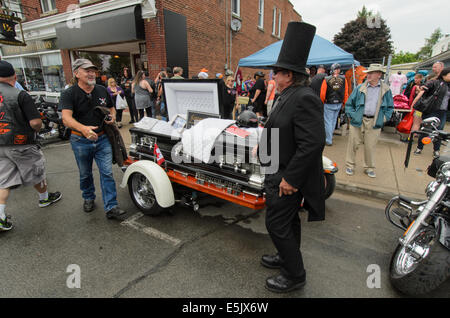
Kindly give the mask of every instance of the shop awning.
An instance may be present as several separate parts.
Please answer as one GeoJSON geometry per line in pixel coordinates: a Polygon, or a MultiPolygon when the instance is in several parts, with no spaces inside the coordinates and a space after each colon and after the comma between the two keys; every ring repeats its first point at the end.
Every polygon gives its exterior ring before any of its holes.
{"type": "Polygon", "coordinates": [[[145,40],[145,35],[144,22],[141,15],[141,7],[139,6],[132,6],[99,14],[81,18],[80,28],[74,28],[73,23],[61,22],[56,25],[57,44],[60,49],[65,49],[84,48],[112,43],[116,43],[140,40],[145,40]]]}

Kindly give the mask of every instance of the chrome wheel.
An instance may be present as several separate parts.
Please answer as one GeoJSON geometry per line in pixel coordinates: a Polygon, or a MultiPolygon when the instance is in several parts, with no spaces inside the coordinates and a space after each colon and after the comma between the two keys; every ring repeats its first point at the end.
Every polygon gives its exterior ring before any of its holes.
{"type": "Polygon", "coordinates": [[[428,255],[431,247],[430,243],[432,243],[434,238],[434,234],[429,231],[423,230],[418,233],[409,246],[403,246],[397,250],[397,252],[393,259],[392,268],[394,270],[395,274],[401,277],[409,274],[413,272],[417,267],[428,255]]]}
{"type": "Polygon", "coordinates": [[[145,176],[139,173],[132,174],[131,184],[131,188],[132,194],[135,199],[137,204],[144,209],[151,209],[155,205],[156,199],[155,195],[154,190],[151,184],[145,176]]]}

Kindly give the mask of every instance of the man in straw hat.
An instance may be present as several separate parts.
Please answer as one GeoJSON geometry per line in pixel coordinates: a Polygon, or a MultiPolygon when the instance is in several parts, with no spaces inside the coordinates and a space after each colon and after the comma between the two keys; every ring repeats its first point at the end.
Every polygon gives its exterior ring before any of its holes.
{"type": "Polygon", "coordinates": [[[345,106],[345,113],[350,119],[349,135],[348,140],[346,160],[346,173],[350,176],[354,174],[356,152],[360,143],[364,144],[364,170],[367,175],[372,178],[376,178],[374,157],[376,145],[382,128],[385,122],[391,118],[394,109],[392,93],[389,86],[380,80],[384,72],[382,64],[371,64],[368,70],[363,71],[367,74],[367,80],[354,89],[345,106]]]}
{"type": "Polygon", "coordinates": [[[268,278],[265,287],[272,292],[289,292],[303,287],[306,282],[306,274],[300,249],[301,233],[301,225],[298,213],[303,199],[309,214],[308,221],[324,221],[325,214],[324,181],[322,160],[325,138],[323,107],[320,99],[309,86],[309,76],[306,70],[306,63],[316,30],[314,26],[301,22],[289,22],[281,50],[276,65],[271,65],[280,95],[275,102],[269,115],[259,146],[259,157],[261,163],[266,169],[269,165],[263,157],[270,158],[270,167],[273,167],[274,158],[278,155],[278,169],[271,174],[266,171],[265,185],[266,193],[266,227],[277,251],[275,255],[263,255],[260,262],[265,267],[282,270],[279,274],[268,278]],[[272,141],[274,135],[279,139],[272,141]]]}

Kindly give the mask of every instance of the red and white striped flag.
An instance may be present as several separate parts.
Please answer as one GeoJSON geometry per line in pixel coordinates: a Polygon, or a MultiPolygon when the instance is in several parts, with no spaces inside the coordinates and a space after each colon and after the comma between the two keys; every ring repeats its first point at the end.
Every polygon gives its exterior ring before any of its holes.
{"type": "Polygon", "coordinates": [[[155,142],[154,153],[155,157],[156,155],[157,164],[161,166],[165,161],[164,157],[163,157],[162,153],[159,148],[157,144],[155,142]]]}

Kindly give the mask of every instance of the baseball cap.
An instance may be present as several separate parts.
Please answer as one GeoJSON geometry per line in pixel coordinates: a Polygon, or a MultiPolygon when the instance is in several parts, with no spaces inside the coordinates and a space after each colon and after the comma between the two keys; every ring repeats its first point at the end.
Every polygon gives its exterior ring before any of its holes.
{"type": "Polygon", "coordinates": [[[75,60],[72,66],[72,71],[76,71],[79,68],[87,69],[90,68],[94,68],[98,70],[98,67],[93,64],[90,60],[86,59],[79,59],[75,60]]]}
{"type": "Polygon", "coordinates": [[[9,62],[2,60],[0,62],[0,77],[5,78],[13,76],[15,73],[15,71],[13,67],[9,62]]]}
{"type": "Polygon", "coordinates": [[[331,70],[333,70],[333,71],[337,69],[341,69],[341,65],[338,63],[334,63],[333,65],[332,63],[331,70]]]}
{"type": "Polygon", "coordinates": [[[206,79],[208,78],[208,74],[205,72],[200,72],[198,75],[199,78],[202,79],[206,79]]]}

